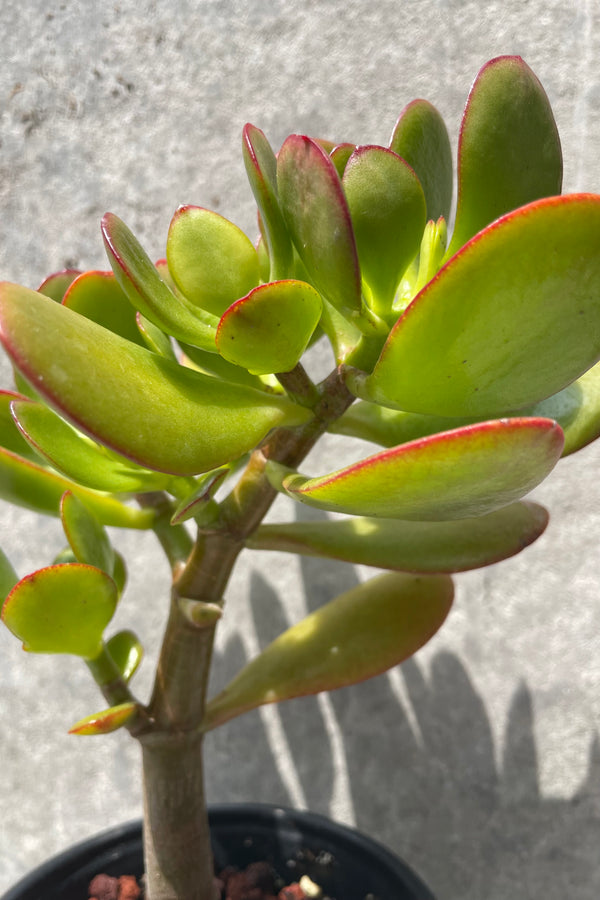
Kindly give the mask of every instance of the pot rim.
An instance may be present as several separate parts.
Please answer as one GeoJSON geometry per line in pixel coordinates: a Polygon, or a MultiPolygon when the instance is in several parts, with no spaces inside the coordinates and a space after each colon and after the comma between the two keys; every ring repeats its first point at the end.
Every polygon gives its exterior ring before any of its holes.
{"type": "MultiPolygon", "coordinates": [[[[354,855],[369,857],[376,866],[380,866],[393,872],[395,877],[420,900],[434,900],[433,895],[417,875],[402,859],[381,843],[352,827],[341,823],[319,813],[289,808],[275,804],[246,802],[208,804],[209,817],[211,828],[234,821],[241,827],[251,823],[264,827],[298,828],[304,838],[318,843],[318,836],[325,832],[333,841],[337,841],[354,855]]],[[[101,854],[105,858],[110,854],[116,858],[140,844],[142,837],[142,821],[139,819],[108,828],[77,843],[48,859],[26,875],[4,894],[1,900],[20,900],[40,884],[43,879],[51,877],[55,879],[65,878],[72,874],[75,864],[82,867],[101,854]]]]}

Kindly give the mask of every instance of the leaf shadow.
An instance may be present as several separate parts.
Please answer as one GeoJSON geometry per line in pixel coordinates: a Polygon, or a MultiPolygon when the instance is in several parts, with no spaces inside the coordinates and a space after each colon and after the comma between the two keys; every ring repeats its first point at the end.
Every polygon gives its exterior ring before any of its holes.
{"type": "MultiPolygon", "coordinates": [[[[600,894],[600,868],[596,863],[600,836],[600,740],[592,734],[587,775],[572,798],[544,797],[541,792],[532,695],[526,683],[519,685],[512,698],[498,760],[488,712],[463,663],[453,652],[441,651],[431,659],[427,674],[414,658],[398,668],[401,694],[387,675],[329,694],[329,703],[342,741],[346,781],[358,828],[388,845],[418,871],[440,900],[505,900],[510,897],[552,900],[591,900],[600,894]]],[[[285,703],[277,707],[283,732],[308,808],[336,816],[334,784],[338,765],[321,701],[310,696],[285,703]]],[[[225,751],[230,761],[241,748],[247,756],[226,786],[228,799],[261,799],[293,806],[294,799],[280,777],[275,758],[280,749],[270,746],[260,714],[255,711],[232,722],[216,733],[208,767],[216,772],[225,751]]],[[[311,611],[359,582],[353,566],[302,556],[300,565],[307,609],[311,611]]],[[[261,649],[288,626],[284,601],[261,575],[253,576],[249,603],[261,649]]],[[[246,662],[239,639],[231,639],[224,655],[216,661],[221,684],[246,662]]],[[[323,514],[301,507],[298,517],[309,521],[323,518],[323,514]]]]}

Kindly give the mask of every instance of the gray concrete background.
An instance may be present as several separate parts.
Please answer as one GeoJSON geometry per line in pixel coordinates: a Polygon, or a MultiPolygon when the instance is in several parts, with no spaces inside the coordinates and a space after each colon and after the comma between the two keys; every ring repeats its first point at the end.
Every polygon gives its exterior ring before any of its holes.
{"type": "MultiPolygon", "coordinates": [[[[600,190],[600,7],[592,0],[433,0],[314,2],[199,0],[92,2],[4,0],[0,8],[0,277],[35,287],[47,272],[69,265],[107,268],[99,232],[100,215],[111,209],[127,221],[153,255],[162,255],[170,217],[180,202],[211,206],[254,235],[254,210],[240,155],[240,129],[248,119],[264,129],[275,146],[292,130],[357,142],[384,142],[405,102],[424,95],[443,112],[454,139],[470,83],[485,60],[503,53],[521,53],[541,79],[554,106],[565,155],[565,189],[600,190]]],[[[250,715],[228,725],[208,740],[208,792],[212,800],[260,799],[308,807],[357,824],[394,848],[421,872],[441,900],[504,900],[508,897],[595,900],[600,890],[600,744],[600,611],[597,543],[600,532],[599,445],[564,461],[536,495],[553,513],[547,534],[519,558],[458,578],[456,607],[440,634],[410,664],[360,687],[250,715]]],[[[76,660],[24,656],[15,640],[0,630],[0,892],[36,863],[76,840],[140,813],[137,749],[124,733],[90,741],[65,734],[72,721],[101,707],[95,687],[76,660]]],[[[255,553],[242,561],[229,590],[229,618],[220,636],[215,680],[221,683],[285,624],[368,573],[350,567],[255,553]]],[[[164,616],[167,576],[151,536],[120,536],[130,565],[130,586],[116,623],[135,627],[149,650],[137,686],[146,697],[164,616]]],[[[22,574],[46,562],[62,543],[57,523],[2,505],[0,541],[22,574]]],[[[329,440],[313,469],[340,463],[344,442],[329,440]]]]}

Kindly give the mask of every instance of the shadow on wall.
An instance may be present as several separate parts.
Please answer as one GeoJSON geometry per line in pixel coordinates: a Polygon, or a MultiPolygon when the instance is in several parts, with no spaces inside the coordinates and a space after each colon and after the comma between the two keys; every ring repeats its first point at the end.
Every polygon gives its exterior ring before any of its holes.
{"type": "MultiPolygon", "coordinates": [[[[410,721],[387,675],[329,694],[329,700],[343,743],[351,798],[359,829],[372,835],[399,853],[426,879],[439,900],[540,900],[595,900],[600,894],[598,851],[600,844],[600,742],[592,739],[588,775],[575,796],[568,800],[543,798],[540,792],[531,694],[525,684],[514,695],[508,717],[501,765],[496,764],[492,733],[485,707],[459,658],[447,651],[434,656],[427,681],[418,663],[409,659],[399,670],[418,725],[410,721]]],[[[260,713],[252,712],[218,730],[207,742],[208,788],[223,783],[231,800],[263,800],[294,806],[294,800],[279,773],[260,713]],[[244,747],[245,759],[239,759],[239,747],[244,747]]],[[[312,697],[282,703],[277,712],[308,807],[328,815],[334,793],[335,773],[333,746],[321,701],[312,697]]],[[[307,607],[311,611],[358,582],[352,566],[303,557],[302,570],[307,607]]],[[[251,591],[252,612],[262,648],[288,626],[282,602],[262,576],[254,575],[251,591]]],[[[224,655],[215,660],[217,683],[224,684],[247,661],[240,640],[231,639],[224,655]]],[[[302,512],[302,518],[316,518],[314,511],[302,512]]]]}

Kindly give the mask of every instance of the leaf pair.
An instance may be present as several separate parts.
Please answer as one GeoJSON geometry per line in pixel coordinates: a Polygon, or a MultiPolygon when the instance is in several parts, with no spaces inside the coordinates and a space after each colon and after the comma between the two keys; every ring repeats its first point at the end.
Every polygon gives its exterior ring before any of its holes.
{"type": "Polygon", "coordinates": [[[292,135],[284,143],[277,159],[277,184],[282,214],[289,233],[312,282],[328,302],[345,317],[363,330],[369,330],[369,320],[362,297],[363,282],[371,310],[381,316],[388,315],[402,274],[418,251],[426,218],[425,200],[422,189],[412,169],[390,149],[376,146],[358,147],[348,158],[341,181],[333,161],[316,142],[304,136],[292,135]]]}
{"type": "MultiPolygon", "coordinates": [[[[157,326],[175,337],[185,346],[197,347],[201,353],[215,355],[218,351],[227,362],[258,375],[290,371],[300,359],[319,321],[322,301],[314,288],[304,282],[290,279],[274,281],[259,286],[258,258],[254,248],[246,236],[232,223],[217,214],[203,208],[188,206],[179,209],[172,221],[167,242],[168,273],[176,285],[176,294],[170,289],[128,228],[114,214],[104,216],[103,229],[107,249],[117,278],[134,306],[157,326]],[[208,329],[199,333],[199,315],[208,329]]],[[[238,382],[235,371],[223,373],[238,382]]]]}

